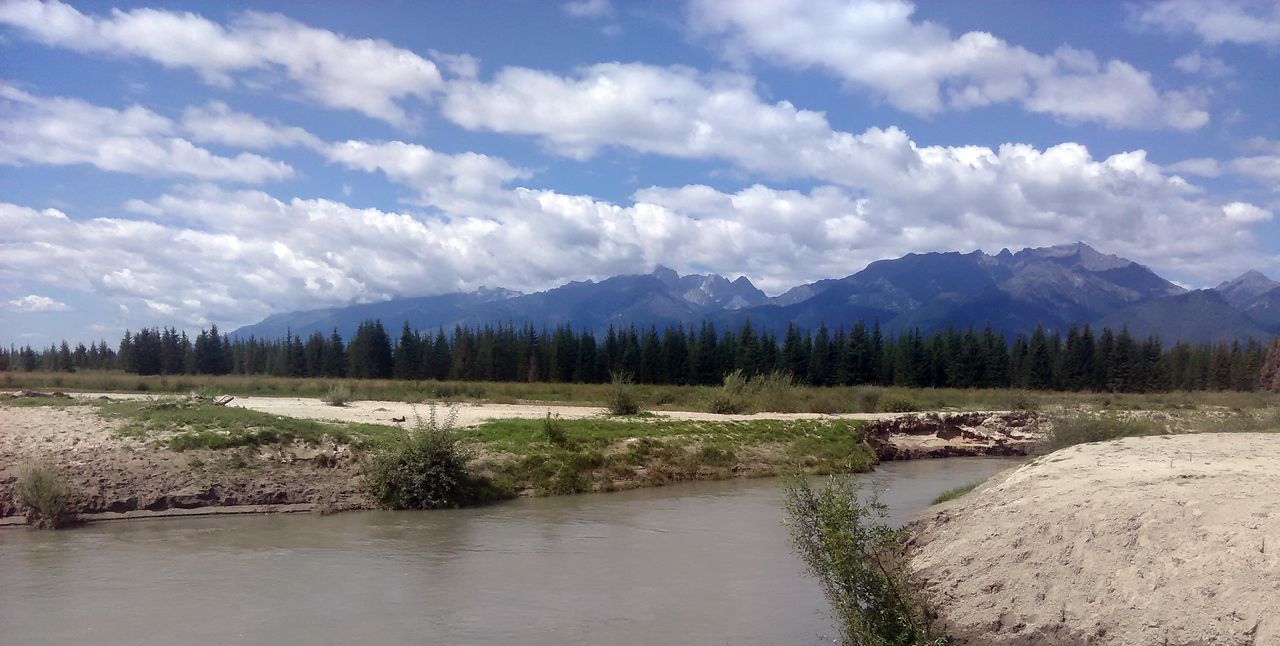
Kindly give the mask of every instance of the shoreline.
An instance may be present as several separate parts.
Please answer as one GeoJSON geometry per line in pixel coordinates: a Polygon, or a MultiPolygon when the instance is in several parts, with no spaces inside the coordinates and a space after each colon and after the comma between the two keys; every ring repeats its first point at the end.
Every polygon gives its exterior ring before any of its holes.
{"type": "MultiPolygon", "coordinates": [[[[517,497],[629,490],[683,482],[777,476],[793,465],[811,473],[867,471],[881,460],[988,455],[1020,455],[1040,437],[1039,416],[1026,413],[887,414],[867,424],[828,416],[796,417],[721,416],[725,421],[655,417],[627,419],[594,417],[560,420],[573,439],[567,448],[548,445],[541,433],[546,407],[536,407],[537,417],[509,419],[478,430],[462,427],[482,455],[474,464],[477,473],[509,481],[517,497]]],[[[169,448],[168,442],[193,431],[149,431],[103,411],[116,404],[82,399],[51,405],[0,405],[0,514],[0,527],[25,526],[13,491],[20,467],[34,460],[49,460],[73,479],[75,516],[88,522],[192,516],[343,511],[379,508],[365,492],[361,452],[335,437],[323,435],[224,448],[169,448]]],[[[203,415],[214,414],[215,429],[257,422],[291,424],[302,418],[271,417],[201,403],[188,418],[210,423],[203,415]]],[[[362,402],[361,409],[382,410],[389,402],[362,402]]],[[[310,408],[314,416],[334,410],[316,402],[310,408]]],[[[156,414],[171,415],[175,411],[165,406],[156,414]]],[[[494,408],[482,409],[489,420],[494,408]]]]}

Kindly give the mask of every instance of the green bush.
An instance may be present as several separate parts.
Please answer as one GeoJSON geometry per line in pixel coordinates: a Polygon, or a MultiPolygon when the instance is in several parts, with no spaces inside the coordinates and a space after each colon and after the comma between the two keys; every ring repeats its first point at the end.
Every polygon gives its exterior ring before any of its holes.
{"type": "Polygon", "coordinates": [[[503,496],[490,481],[471,473],[469,466],[475,455],[461,444],[455,430],[457,412],[454,408],[443,421],[438,419],[436,407],[432,405],[427,420],[418,417],[414,427],[405,435],[391,441],[388,445],[372,454],[367,462],[365,477],[372,497],[384,505],[397,509],[424,509],[453,508],[490,502],[503,496]]]}
{"type": "Polygon", "coordinates": [[[607,406],[609,414],[617,416],[636,415],[641,411],[640,402],[631,375],[623,371],[613,371],[611,375],[611,381],[608,393],[607,406]]]}
{"type": "Polygon", "coordinates": [[[550,444],[557,447],[566,447],[570,444],[570,440],[559,420],[559,416],[553,417],[549,410],[543,424],[543,435],[550,444]]]}
{"type": "Polygon", "coordinates": [[[43,461],[27,465],[18,476],[16,493],[19,505],[24,508],[28,522],[37,528],[48,529],[56,529],[66,526],[73,518],[70,506],[73,490],[64,473],[52,464],[43,461]]]}
{"type": "Polygon", "coordinates": [[[913,645],[934,643],[933,627],[934,615],[910,567],[905,545],[905,530],[889,528],[884,522],[888,509],[874,497],[865,502],[860,500],[857,482],[852,478],[832,478],[816,491],[802,478],[795,479],[786,489],[786,507],[791,538],[811,574],[818,579],[834,611],[843,643],[863,645],[913,645]]]}
{"type": "Polygon", "coordinates": [[[905,397],[889,397],[883,399],[880,403],[880,408],[881,412],[892,413],[900,413],[917,412],[921,408],[918,402],[912,399],[905,397]]]}
{"type": "Polygon", "coordinates": [[[863,388],[858,396],[860,407],[860,412],[867,413],[874,413],[881,411],[881,402],[884,396],[883,389],[879,387],[872,386],[863,388]]]}
{"type": "Polygon", "coordinates": [[[339,407],[346,406],[353,398],[353,392],[350,386],[344,383],[339,383],[330,386],[325,395],[321,398],[324,404],[339,407]]]}
{"type": "Polygon", "coordinates": [[[753,389],[751,383],[743,374],[741,370],[735,370],[724,377],[722,386],[713,393],[708,404],[709,411],[716,414],[739,414],[745,412],[748,408],[753,389]]]}

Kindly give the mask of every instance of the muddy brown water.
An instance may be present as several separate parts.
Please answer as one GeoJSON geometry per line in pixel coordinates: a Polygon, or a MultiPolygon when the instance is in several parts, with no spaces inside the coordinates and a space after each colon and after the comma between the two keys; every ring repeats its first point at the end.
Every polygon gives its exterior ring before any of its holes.
{"type": "MultiPolygon", "coordinates": [[[[758,479],[699,483],[618,493],[520,500],[481,509],[431,512],[357,512],[331,516],[285,515],[101,523],[66,532],[0,531],[0,644],[286,644],[414,643],[435,644],[830,644],[833,632],[820,591],[789,546],[783,521],[781,480],[758,479]]],[[[983,479],[1016,463],[1012,458],[956,458],[885,464],[861,478],[877,490],[899,524],[945,489],[983,479]]]]}

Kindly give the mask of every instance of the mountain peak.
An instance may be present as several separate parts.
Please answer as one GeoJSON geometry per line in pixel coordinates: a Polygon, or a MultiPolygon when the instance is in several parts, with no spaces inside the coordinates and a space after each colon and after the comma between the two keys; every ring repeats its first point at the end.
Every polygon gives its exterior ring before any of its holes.
{"type": "Polygon", "coordinates": [[[1236,279],[1222,282],[1213,289],[1221,294],[1229,303],[1238,308],[1246,307],[1258,298],[1280,286],[1280,282],[1272,280],[1260,272],[1250,269],[1236,279]]]}

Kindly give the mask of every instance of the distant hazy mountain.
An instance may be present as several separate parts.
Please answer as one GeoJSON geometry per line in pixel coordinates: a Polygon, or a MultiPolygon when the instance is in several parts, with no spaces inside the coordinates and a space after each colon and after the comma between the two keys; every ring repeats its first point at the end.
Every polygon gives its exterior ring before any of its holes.
{"type": "Polygon", "coordinates": [[[1108,315],[1099,323],[1118,329],[1125,325],[1134,337],[1158,336],[1166,343],[1181,341],[1199,343],[1228,341],[1250,337],[1261,339],[1271,336],[1268,331],[1232,306],[1220,293],[1214,290],[1198,290],[1184,294],[1142,302],[1108,315]]]}
{"type": "Polygon", "coordinates": [[[1234,280],[1222,282],[1213,289],[1219,293],[1234,307],[1242,309],[1247,308],[1264,295],[1280,287],[1280,282],[1274,281],[1257,271],[1250,270],[1234,280]]]}
{"type": "Polygon", "coordinates": [[[394,329],[406,322],[419,329],[508,324],[544,326],[571,324],[575,329],[602,331],[611,326],[694,325],[704,320],[736,326],[749,318],[757,328],[781,331],[790,323],[809,330],[825,323],[829,328],[849,327],[858,321],[879,322],[886,330],[963,328],[989,325],[1009,335],[1031,331],[1038,325],[1063,331],[1072,324],[1127,325],[1138,336],[1155,335],[1167,340],[1209,341],[1252,336],[1262,338],[1280,329],[1280,284],[1253,271],[1210,290],[1188,292],[1139,264],[1078,243],[989,255],[980,251],[912,254],[896,259],[878,261],[849,276],[801,285],[771,299],[744,277],[733,280],[714,274],[682,276],[661,265],[650,274],[617,276],[605,280],[574,282],[533,295],[496,289],[275,315],[234,332],[236,336],[281,337],[288,329],[298,336],[335,329],[348,338],[360,321],[375,318],[394,329]]]}

